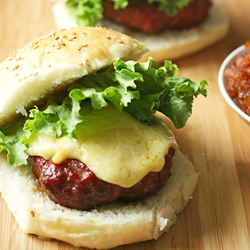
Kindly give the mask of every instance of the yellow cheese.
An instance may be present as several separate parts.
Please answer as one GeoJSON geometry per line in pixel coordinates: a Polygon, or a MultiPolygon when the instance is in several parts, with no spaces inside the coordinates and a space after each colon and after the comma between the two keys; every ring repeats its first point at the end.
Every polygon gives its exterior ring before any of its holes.
{"type": "Polygon", "coordinates": [[[29,146],[28,153],[31,155],[38,155],[48,159],[52,158],[53,163],[59,163],[67,159],[77,159],[85,163],[90,170],[99,178],[105,181],[125,187],[130,187],[137,183],[149,172],[158,172],[163,168],[165,161],[165,156],[168,152],[170,147],[177,147],[175,140],[171,132],[160,122],[154,125],[150,125],[138,123],[136,119],[124,111],[120,112],[111,106],[100,110],[93,110],[77,128],[77,134],[78,140],[73,140],[66,137],[62,137],[57,139],[52,135],[45,135],[37,132],[29,146]],[[95,119],[99,122],[90,123],[95,119]]]}

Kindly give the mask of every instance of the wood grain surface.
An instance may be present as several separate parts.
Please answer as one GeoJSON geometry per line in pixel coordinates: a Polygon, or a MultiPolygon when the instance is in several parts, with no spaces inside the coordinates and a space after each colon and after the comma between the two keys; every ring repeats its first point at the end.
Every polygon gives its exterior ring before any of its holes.
{"type": "MultiPolygon", "coordinates": [[[[250,145],[250,125],[241,119],[224,101],[219,91],[217,79],[219,67],[223,60],[230,52],[250,39],[250,0],[213,0],[223,3],[230,19],[230,30],[228,35],[222,40],[198,53],[173,61],[180,67],[180,75],[186,76],[194,80],[199,80],[203,78],[209,81],[208,98],[200,97],[195,100],[193,114],[185,128],[179,130],[173,129],[181,150],[190,158],[200,175],[199,181],[192,199],[186,208],[178,217],[177,223],[165,234],[156,241],[151,241],[114,248],[118,250],[155,250],[178,249],[221,250],[238,249],[242,250],[250,249],[250,145]]],[[[52,2],[48,0],[0,0],[0,61],[4,60],[13,50],[38,37],[51,32],[55,27],[51,11],[52,2]]],[[[56,241],[44,241],[35,236],[24,234],[19,228],[5,202],[0,195],[0,250],[53,250],[57,249],[64,250],[78,249],[64,243],[56,241]]]]}

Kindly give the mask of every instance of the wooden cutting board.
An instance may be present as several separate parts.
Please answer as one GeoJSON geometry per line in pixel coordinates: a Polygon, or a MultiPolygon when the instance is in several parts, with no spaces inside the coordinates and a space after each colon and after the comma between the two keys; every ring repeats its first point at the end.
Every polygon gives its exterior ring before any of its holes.
{"type": "MultiPolygon", "coordinates": [[[[186,208],[178,217],[178,221],[169,231],[156,241],[152,241],[115,248],[117,250],[133,250],[200,249],[212,250],[219,249],[250,249],[250,242],[249,238],[250,226],[250,125],[243,121],[225,102],[220,94],[217,81],[217,76],[220,65],[225,57],[234,49],[250,39],[250,0],[216,0],[223,3],[229,16],[231,25],[229,33],[223,40],[196,54],[173,61],[180,67],[180,75],[189,77],[194,80],[199,80],[203,78],[209,81],[208,98],[200,97],[195,100],[192,118],[188,122],[185,128],[179,130],[173,129],[181,150],[190,158],[200,175],[199,181],[192,199],[186,208]]],[[[0,61],[4,60],[9,53],[26,43],[55,29],[51,10],[52,2],[44,0],[0,0],[0,61]]],[[[26,235],[19,228],[14,218],[8,209],[0,194],[0,250],[7,250],[53,250],[57,249],[64,250],[78,249],[67,244],[56,241],[43,241],[32,235],[26,235]]]]}

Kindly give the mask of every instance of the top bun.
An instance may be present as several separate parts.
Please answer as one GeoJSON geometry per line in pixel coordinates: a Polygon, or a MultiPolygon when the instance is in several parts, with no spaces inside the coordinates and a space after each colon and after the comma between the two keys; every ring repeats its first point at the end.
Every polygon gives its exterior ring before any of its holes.
{"type": "Polygon", "coordinates": [[[13,119],[18,113],[27,114],[26,110],[38,103],[41,99],[51,95],[56,92],[65,88],[75,81],[86,75],[90,74],[110,65],[119,58],[126,60],[137,60],[147,51],[145,45],[130,37],[121,33],[111,30],[103,28],[85,27],[78,27],[51,33],[51,34],[34,41],[24,46],[20,49],[14,52],[4,61],[0,65],[0,124],[13,119]]]}

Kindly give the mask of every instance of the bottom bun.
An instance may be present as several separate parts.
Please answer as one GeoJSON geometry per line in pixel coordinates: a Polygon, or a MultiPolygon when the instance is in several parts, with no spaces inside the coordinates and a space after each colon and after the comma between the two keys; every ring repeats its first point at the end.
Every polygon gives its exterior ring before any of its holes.
{"type": "MultiPolygon", "coordinates": [[[[210,45],[223,38],[227,33],[229,29],[229,20],[222,5],[218,3],[213,3],[208,19],[201,23],[201,24],[189,29],[172,31],[168,30],[164,32],[154,35],[147,34],[129,29],[121,25],[113,23],[111,21],[104,19],[99,22],[98,25],[119,31],[132,37],[145,44],[149,51],[143,57],[141,61],[147,60],[149,56],[158,61],[162,61],[166,59],[171,60],[179,58],[183,56],[191,54],[200,50],[210,45]]],[[[56,25],[58,29],[67,28],[77,26],[76,22],[73,17],[69,13],[67,8],[63,2],[59,1],[54,4],[53,8],[52,8],[56,25]]]]}
{"type": "Polygon", "coordinates": [[[90,211],[82,211],[63,207],[51,201],[41,188],[30,167],[25,166],[17,167],[12,167],[7,164],[4,156],[0,156],[0,191],[10,210],[13,214],[22,230],[26,233],[35,234],[46,239],[57,239],[71,244],[77,247],[84,247],[102,249],[112,248],[121,245],[139,242],[157,238],[170,228],[176,221],[176,215],[184,208],[191,197],[197,182],[198,176],[189,160],[180,152],[176,152],[171,170],[171,175],[164,188],[163,188],[155,194],[140,201],[132,203],[115,203],[99,207],[90,211]]]}

